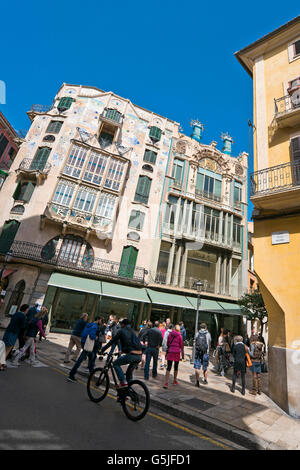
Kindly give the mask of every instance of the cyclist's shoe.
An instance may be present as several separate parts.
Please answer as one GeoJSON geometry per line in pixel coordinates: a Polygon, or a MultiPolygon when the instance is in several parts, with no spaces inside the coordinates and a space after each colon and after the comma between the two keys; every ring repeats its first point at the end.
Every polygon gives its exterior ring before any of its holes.
{"type": "Polygon", "coordinates": [[[173,385],[178,385],[178,382],[174,380],[173,383],[173,385]]]}
{"type": "Polygon", "coordinates": [[[128,387],[128,383],[126,382],[120,382],[119,385],[116,386],[117,389],[125,388],[128,387]]]}
{"type": "Polygon", "coordinates": [[[74,383],[77,383],[77,379],[74,378],[69,376],[67,379],[67,381],[74,383]]]}

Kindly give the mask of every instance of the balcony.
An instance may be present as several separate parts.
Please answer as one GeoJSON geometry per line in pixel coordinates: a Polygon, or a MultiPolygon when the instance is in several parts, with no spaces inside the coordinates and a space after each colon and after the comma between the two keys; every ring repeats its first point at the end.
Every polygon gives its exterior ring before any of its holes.
{"type": "Polygon", "coordinates": [[[290,208],[297,205],[297,199],[299,202],[300,192],[300,161],[298,162],[290,162],[254,172],[250,177],[250,193],[251,199],[257,208],[262,208],[269,209],[276,208],[277,210],[290,208]]]}
{"type": "MultiPolygon", "coordinates": [[[[135,267],[133,274],[130,278],[119,275],[120,263],[98,258],[94,258],[93,261],[87,262],[87,259],[83,256],[78,256],[75,262],[63,259],[60,255],[60,250],[56,250],[51,259],[42,258],[42,252],[43,246],[29,242],[19,241],[14,241],[11,250],[14,258],[29,260],[34,262],[51,265],[60,268],[69,272],[71,271],[75,273],[81,272],[97,277],[104,277],[129,281],[133,281],[144,284],[146,270],[140,267],[135,267]]],[[[126,266],[122,265],[122,272],[126,271],[126,266]]],[[[128,272],[132,271],[128,265],[128,272]]]]}
{"type": "Polygon", "coordinates": [[[277,124],[279,128],[288,127],[292,127],[296,126],[300,124],[300,88],[299,91],[296,90],[292,95],[287,95],[277,99],[274,99],[275,109],[275,117],[277,124]]]}
{"type": "Polygon", "coordinates": [[[221,198],[220,196],[216,196],[214,193],[210,192],[203,191],[196,188],[195,192],[195,196],[202,199],[202,198],[207,199],[211,201],[214,201],[218,203],[221,203],[221,198]]]}
{"type": "Polygon", "coordinates": [[[21,162],[17,171],[20,173],[25,173],[23,174],[30,175],[39,176],[43,178],[45,178],[48,174],[49,173],[51,168],[51,164],[47,162],[45,163],[38,162],[34,162],[34,159],[24,158],[21,162]]]}
{"type": "Polygon", "coordinates": [[[101,120],[118,127],[121,127],[123,123],[123,115],[119,112],[116,110],[106,108],[108,109],[104,109],[103,113],[100,116],[101,120]]]}

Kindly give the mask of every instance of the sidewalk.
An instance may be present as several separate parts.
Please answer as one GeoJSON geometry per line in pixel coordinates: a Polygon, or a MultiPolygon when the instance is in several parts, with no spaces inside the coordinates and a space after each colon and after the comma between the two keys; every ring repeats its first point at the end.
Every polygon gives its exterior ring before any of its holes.
{"type": "MultiPolygon", "coordinates": [[[[231,372],[225,377],[218,376],[214,371],[213,363],[209,364],[208,385],[200,384],[200,388],[196,388],[193,367],[189,361],[191,354],[191,347],[185,347],[186,362],[180,362],[178,375],[179,385],[175,387],[170,379],[169,390],[162,389],[165,371],[158,368],[158,375],[156,379],[151,378],[147,383],[151,396],[152,405],[167,412],[173,416],[179,417],[187,421],[205,428],[209,431],[215,432],[241,445],[254,449],[279,449],[300,450],[300,421],[288,416],[268,398],[266,394],[254,396],[249,394],[252,384],[252,373],[246,372],[246,396],[240,394],[241,386],[237,383],[235,395],[231,393],[229,388],[231,384],[231,372]]],[[[69,335],[51,333],[47,336],[47,341],[37,342],[39,360],[45,359],[63,367],[67,370],[75,363],[63,364],[64,354],[69,341],[69,335]]],[[[263,382],[263,389],[267,394],[267,374],[262,374],[263,382]]],[[[88,374],[86,367],[86,362],[78,371],[84,375],[88,374]]],[[[143,371],[139,368],[134,377],[143,379],[143,371]]],[[[97,359],[96,365],[100,367],[103,362],[97,359]]]]}

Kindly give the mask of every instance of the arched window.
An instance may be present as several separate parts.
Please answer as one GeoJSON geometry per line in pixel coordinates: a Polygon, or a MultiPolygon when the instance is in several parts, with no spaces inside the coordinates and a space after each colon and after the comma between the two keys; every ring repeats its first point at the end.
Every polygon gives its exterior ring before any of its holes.
{"type": "Polygon", "coordinates": [[[59,236],[56,236],[56,237],[49,241],[47,243],[43,248],[41,252],[41,256],[45,261],[49,261],[55,256],[56,250],[57,245],[59,240],[59,236]]]}
{"type": "Polygon", "coordinates": [[[77,265],[80,260],[80,254],[82,251],[82,247],[85,246],[84,253],[82,257],[81,264],[82,267],[89,268],[93,265],[94,261],[94,253],[92,247],[85,240],[78,236],[70,235],[66,235],[63,240],[59,255],[59,260],[65,262],[69,264],[77,265]]]}

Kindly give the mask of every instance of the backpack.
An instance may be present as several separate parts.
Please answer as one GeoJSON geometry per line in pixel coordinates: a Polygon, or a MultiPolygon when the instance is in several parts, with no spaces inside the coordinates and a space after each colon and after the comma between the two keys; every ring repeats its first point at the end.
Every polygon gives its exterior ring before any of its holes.
{"type": "Polygon", "coordinates": [[[255,363],[255,360],[261,361],[263,354],[263,344],[259,342],[255,343],[254,344],[254,348],[253,355],[252,359],[254,360],[255,363]]]}
{"type": "Polygon", "coordinates": [[[205,333],[201,333],[199,332],[196,339],[196,350],[198,354],[202,355],[206,354],[208,349],[207,334],[205,333]]]}
{"type": "Polygon", "coordinates": [[[141,351],[143,350],[143,346],[140,341],[140,340],[137,336],[133,330],[132,333],[132,342],[133,350],[137,351],[141,351]]]}

